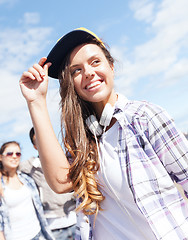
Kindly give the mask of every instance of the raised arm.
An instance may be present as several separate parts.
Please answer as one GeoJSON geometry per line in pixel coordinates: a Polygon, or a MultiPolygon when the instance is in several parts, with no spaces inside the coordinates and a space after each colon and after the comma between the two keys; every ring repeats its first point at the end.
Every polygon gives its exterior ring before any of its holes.
{"type": "Polygon", "coordinates": [[[45,176],[48,183],[53,190],[58,193],[68,192],[72,190],[72,183],[68,177],[69,168],[70,166],[66,157],[58,141],[53,129],[49,116],[46,101],[46,97],[48,85],[48,68],[50,67],[50,63],[44,64],[47,58],[41,58],[38,64],[34,64],[29,70],[23,73],[20,80],[20,86],[22,93],[26,100],[36,134],[37,146],[42,166],[45,176]]]}

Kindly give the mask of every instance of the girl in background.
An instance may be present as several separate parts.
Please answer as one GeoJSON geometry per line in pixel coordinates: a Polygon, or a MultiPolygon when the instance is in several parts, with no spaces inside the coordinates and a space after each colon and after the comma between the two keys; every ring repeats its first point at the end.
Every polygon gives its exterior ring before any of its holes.
{"type": "Polygon", "coordinates": [[[10,141],[3,144],[0,149],[0,164],[1,180],[3,188],[3,195],[0,201],[0,239],[13,240],[35,240],[44,239],[53,240],[50,230],[48,228],[47,223],[44,217],[43,210],[35,183],[29,176],[18,171],[17,170],[20,162],[21,152],[20,146],[18,142],[14,141],[10,141]]]}

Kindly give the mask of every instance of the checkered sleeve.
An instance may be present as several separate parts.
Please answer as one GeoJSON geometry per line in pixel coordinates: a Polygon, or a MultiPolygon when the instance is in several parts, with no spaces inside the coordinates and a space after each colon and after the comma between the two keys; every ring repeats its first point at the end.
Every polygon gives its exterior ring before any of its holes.
{"type": "Polygon", "coordinates": [[[152,145],[155,152],[172,178],[173,177],[179,184],[181,184],[184,190],[188,193],[188,142],[184,135],[177,129],[173,120],[165,110],[157,106],[148,104],[146,107],[145,112],[148,123],[148,132],[149,140],[152,145]]]}

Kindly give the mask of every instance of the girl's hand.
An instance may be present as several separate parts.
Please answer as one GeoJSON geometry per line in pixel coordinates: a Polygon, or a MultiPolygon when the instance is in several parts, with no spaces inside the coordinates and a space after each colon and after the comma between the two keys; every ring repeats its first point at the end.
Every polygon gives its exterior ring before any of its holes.
{"type": "Polygon", "coordinates": [[[51,63],[44,64],[46,60],[46,58],[44,57],[42,58],[41,58],[38,64],[35,64],[25,72],[23,72],[19,82],[22,93],[28,103],[33,103],[31,102],[37,101],[41,99],[45,99],[46,97],[48,85],[48,69],[51,65],[51,63]]]}

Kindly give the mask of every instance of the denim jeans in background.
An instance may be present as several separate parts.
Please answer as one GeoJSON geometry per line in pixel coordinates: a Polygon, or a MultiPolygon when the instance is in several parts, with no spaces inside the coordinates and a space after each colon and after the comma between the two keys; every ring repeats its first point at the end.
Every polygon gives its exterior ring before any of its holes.
{"type": "Polygon", "coordinates": [[[56,240],[74,240],[75,235],[76,225],[72,225],[72,226],[65,228],[54,230],[52,230],[53,235],[56,240]]]}

